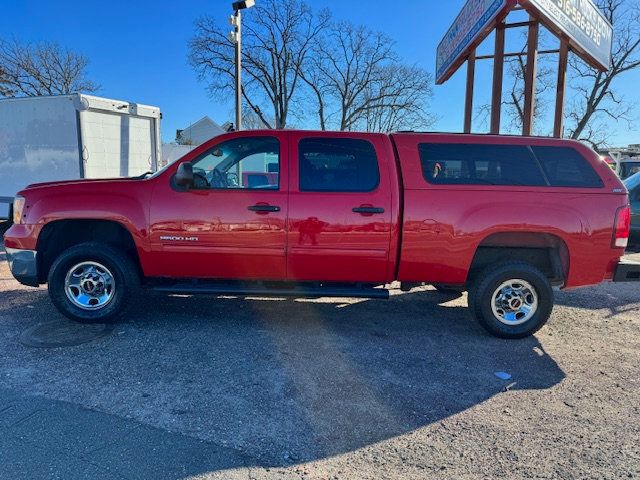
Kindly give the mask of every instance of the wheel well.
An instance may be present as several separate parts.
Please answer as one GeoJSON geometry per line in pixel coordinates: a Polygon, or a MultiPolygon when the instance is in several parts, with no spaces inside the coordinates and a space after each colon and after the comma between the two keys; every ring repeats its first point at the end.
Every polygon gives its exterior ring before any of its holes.
{"type": "Polygon", "coordinates": [[[555,235],[540,233],[498,233],[490,236],[481,242],[474,256],[470,270],[470,277],[490,265],[507,261],[522,261],[534,266],[544,273],[554,286],[563,285],[568,275],[569,265],[569,251],[564,241],[555,235]]]}
{"type": "Polygon", "coordinates": [[[59,220],[47,224],[40,233],[37,244],[38,260],[38,270],[39,282],[45,283],[52,265],[56,258],[65,250],[73,246],[90,241],[106,243],[119,249],[127,254],[138,268],[138,272],[142,279],[142,273],[137,250],[132,236],[128,230],[117,222],[104,220],[59,220]]]}

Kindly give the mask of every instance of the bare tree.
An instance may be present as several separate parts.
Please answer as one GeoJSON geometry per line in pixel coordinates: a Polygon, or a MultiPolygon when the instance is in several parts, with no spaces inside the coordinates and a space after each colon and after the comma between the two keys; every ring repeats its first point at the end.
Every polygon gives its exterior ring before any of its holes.
{"type": "Polygon", "coordinates": [[[363,120],[357,123],[358,128],[362,123],[365,130],[372,132],[386,132],[402,130],[425,130],[431,127],[436,121],[437,117],[429,112],[429,102],[433,93],[432,86],[434,82],[431,74],[416,66],[410,66],[399,64],[385,67],[382,73],[383,81],[378,84],[372,84],[373,91],[368,93],[369,104],[364,110],[363,120]]]}
{"type": "Polygon", "coordinates": [[[434,119],[426,113],[429,99],[432,94],[432,77],[420,67],[404,65],[394,50],[394,42],[384,34],[345,22],[340,22],[331,26],[319,39],[302,71],[302,77],[313,94],[320,126],[324,130],[332,126],[342,131],[360,128],[372,131],[386,131],[401,128],[428,127],[434,119]]]}
{"type": "Polygon", "coordinates": [[[568,136],[573,139],[589,142],[595,147],[606,146],[611,122],[625,121],[630,123],[635,119],[632,117],[634,105],[617,93],[615,87],[620,77],[640,67],[640,5],[637,0],[597,0],[597,4],[614,27],[614,40],[612,66],[608,72],[601,72],[588,66],[575,55],[571,55],[570,62],[572,82],[571,87],[576,94],[568,109],[568,118],[570,125],[568,136]]]}
{"type": "MultiPolygon", "coordinates": [[[[265,0],[247,12],[243,27],[243,66],[244,74],[243,99],[266,128],[285,128],[294,105],[300,81],[300,71],[317,36],[328,24],[329,16],[326,10],[315,16],[310,7],[302,0],[265,0]]],[[[196,22],[196,34],[189,43],[190,50],[189,59],[201,79],[208,82],[211,94],[224,94],[234,90],[234,46],[227,34],[230,27],[215,23],[211,17],[203,17],[196,22]]]]}
{"type": "MultiPolygon", "coordinates": [[[[253,110],[246,108],[243,109],[242,124],[242,128],[245,130],[259,130],[265,128],[263,121],[253,110]]],[[[275,123],[273,118],[269,116],[264,115],[263,117],[269,125],[274,125],[275,123]]]]}
{"type": "MultiPolygon", "coordinates": [[[[509,90],[503,104],[506,108],[506,113],[510,122],[508,129],[513,132],[521,132],[525,115],[525,83],[527,64],[527,35],[523,34],[525,44],[520,53],[522,55],[511,58],[506,61],[507,67],[507,74],[510,79],[509,90]]],[[[534,128],[540,131],[540,125],[546,113],[549,102],[548,93],[556,91],[556,80],[555,71],[550,62],[549,57],[545,55],[538,58],[536,86],[534,109],[534,128]]],[[[541,44],[547,41],[546,30],[541,30],[541,44]]]]}
{"type": "Polygon", "coordinates": [[[11,41],[0,40],[0,96],[10,97],[19,96],[34,96],[64,94],[75,92],[83,92],[90,93],[98,90],[99,86],[88,79],[86,73],[89,61],[85,56],[65,49],[54,43],[44,43],[32,45],[11,41]]]}

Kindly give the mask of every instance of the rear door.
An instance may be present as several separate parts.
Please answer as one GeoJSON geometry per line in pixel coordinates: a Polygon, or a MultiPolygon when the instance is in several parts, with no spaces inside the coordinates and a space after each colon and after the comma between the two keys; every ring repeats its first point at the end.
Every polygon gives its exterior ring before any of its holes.
{"type": "Polygon", "coordinates": [[[153,118],[132,115],[112,113],[107,111],[90,109],[80,113],[82,144],[82,154],[84,162],[84,177],[89,178],[106,178],[136,176],[152,170],[157,163],[156,155],[155,122],[153,118]]]}
{"type": "Polygon", "coordinates": [[[397,187],[393,183],[390,173],[393,152],[388,138],[383,135],[365,134],[355,137],[351,134],[308,132],[290,132],[290,186],[287,270],[289,279],[295,281],[319,281],[383,283],[387,281],[393,218],[395,214],[393,195],[397,187]]]}

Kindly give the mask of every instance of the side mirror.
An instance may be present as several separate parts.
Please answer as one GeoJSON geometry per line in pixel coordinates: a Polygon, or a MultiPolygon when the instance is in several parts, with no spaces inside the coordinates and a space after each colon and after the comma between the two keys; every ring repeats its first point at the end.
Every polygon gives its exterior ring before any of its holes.
{"type": "Polygon", "coordinates": [[[194,180],[193,165],[189,162],[185,162],[180,164],[177,170],[175,177],[175,183],[180,187],[188,189],[194,187],[194,180]]]}

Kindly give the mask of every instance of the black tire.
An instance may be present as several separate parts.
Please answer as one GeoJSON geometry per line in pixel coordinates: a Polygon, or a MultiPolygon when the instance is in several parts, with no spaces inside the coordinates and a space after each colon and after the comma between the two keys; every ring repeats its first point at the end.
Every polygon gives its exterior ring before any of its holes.
{"type": "Polygon", "coordinates": [[[481,326],[494,336],[507,339],[515,339],[524,338],[532,335],[544,326],[552,313],[554,302],[554,295],[552,287],[549,281],[541,271],[527,263],[517,262],[510,262],[489,267],[479,273],[476,277],[469,292],[468,304],[470,310],[481,326]],[[505,324],[493,311],[492,305],[494,293],[503,283],[513,279],[523,280],[529,283],[533,288],[537,297],[537,308],[531,318],[518,325],[505,324]]]}
{"type": "Polygon", "coordinates": [[[117,321],[125,312],[131,300],[137,296],[140,288],[140,281],[137,269],[132,260],[123,252],[118,249],[106,244],[97,242],[88,242],[71,247],[60,254],[51,267],[48,278],[48,291],[53,304],[62,314],[74,321],[81,323],[109,323],[117,321]],[[96,310],[85,310],[74,304],[68,297],[65,291],[65,279],[70,269],[83,262],[96,262],[105,267],[111,272],[114,282],[114,289],[112,299],[101,308],[96,310]]]}

